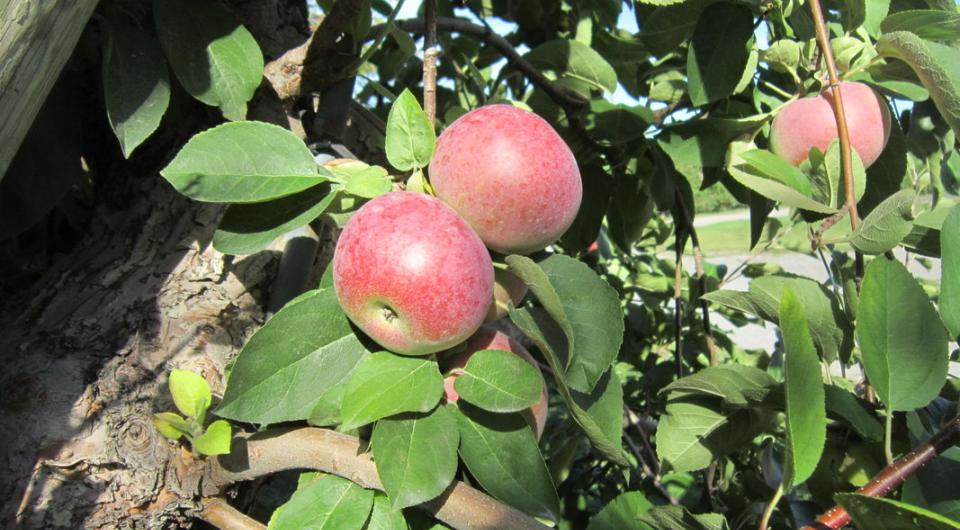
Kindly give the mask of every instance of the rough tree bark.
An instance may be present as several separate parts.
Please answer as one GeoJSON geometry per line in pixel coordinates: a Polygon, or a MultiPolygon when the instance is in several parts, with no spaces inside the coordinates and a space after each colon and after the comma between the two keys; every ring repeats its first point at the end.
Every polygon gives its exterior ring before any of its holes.
{"type": "MultiPolygon", "coordinates": [[[[222,207],[194,203],[178,195],[155,173],[163,161],[158,159],[158,167],[146,174],[111,177],[109,193],[123,198],[98,203],[83,237],[68,254],[61,256],[33,287],[0,301],[0,352],[6,362],[0,376],[0,434],[6,446],[0,461],[0,528],[152,528],[189,525],[196,506],[190,501],[200,489],[199,474],[172,465],[182,448],[161,438],[151,425],[151,413],[174,409],[165,384],[171,367],[182,367],[203,373],[216,393],[220,392],[224,367],[245,340],[263,321],[263,307],[279,254],[275,249],[231,260],[209,247],[222,207]]],[[[304,42],[307,36],[305,0],[232,0],[231,5],[259,41],[269,60],[304,42]]],[[[116,142],[106,136],[98,141],[116,142]]]]}

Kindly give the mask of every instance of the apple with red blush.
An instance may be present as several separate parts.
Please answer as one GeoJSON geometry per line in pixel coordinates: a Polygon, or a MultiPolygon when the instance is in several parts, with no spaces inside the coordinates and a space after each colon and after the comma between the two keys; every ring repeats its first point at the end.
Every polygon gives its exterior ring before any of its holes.
{"type": "Polygon", "coordinates": [[[358,209],[343,229],[336,246],[333,259],[333,285],[343,311],[355,325],[384,348],[399,354],[424,355],[447,349],[463,342],[479,328],[490,309],[494,288],[494,270],[490,256],[479,237],[455,211],[438,199],[425,194],[396,191],[374,198],[358,209]]]}
{"type": "MultiPolygon", "coordinates": [[[[813,147],[825,152],[831,143],[839,137],[832,107],[833,92],[828,89],[816,96],[804,98],[787,103],[778,112],[771,126],[770,138],[771,150],[779,156],[794,165],[798,165],[805,160],[813,147]]],[[[885,147],[891,133],[891,117],[887,104],[882,97],[866,84],[855,82],[841,82],[839,86],[851,145],[863,163],[864,167],[868,167],[876,161],[885,147]]]]}
{"type": "Polygon", "coordinates": [[[544,248],[558,239],[574,223],[582,198],[582,182],[576,159],[570,149],[549,123],[534,113],[507,104],[494,104],[470,111],[456,120],[439,136],[429,170],[431,184],[437,196],[461,215],[490,249],[503,254],[527,254],[544,248]]]}

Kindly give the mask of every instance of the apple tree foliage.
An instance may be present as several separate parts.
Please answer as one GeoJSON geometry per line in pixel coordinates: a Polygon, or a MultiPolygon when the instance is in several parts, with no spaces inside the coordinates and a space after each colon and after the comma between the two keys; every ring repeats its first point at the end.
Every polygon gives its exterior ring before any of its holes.
{"type": "MultiPolygon", "coordinates": [[[[156,423],[171,439],[186,435],[198,453],[223,454],[229,433],[291,423],[334,429],[367,440],[384,491],[369,490],[334,474],[304,473],[269,518],[269,528],[441,528],[414,507],[441,496],[455,481],[463,481],[547,524],[588,529],[715,529],[755,527],[772,497],[784,495],[772,508],[772,528],[801,527],[835,504],[843,505],[859,528],[960,528],[960,449],[948,449],[887,500],[852,493],[893,458],[924,441],[957,413],[960,321],[960,152],[960,13],[952,0],[840,0],[824,2],[831,47],[842,79],[865,82],[889,99],[894,120],[890,139],[878,161],[866,169],[855,158],[852,171],[862,223],[849,232],[838,143],[794,167],[769,152],[769,124],[786,100],[822,91],[828,83],[808,4],[799,0],[571,0],[438,2],[439,59],[436,130],[422,110],[418,20],[402,20],[388,1],[367,1],[349,26],[358,79],[354,100],[385,121],[385,167],[360,161],[322,166],[302,139],[282,127],[247,119],[248,104],[262,79],[264,62],[256,41],[219,3],[205,0],[156,0],[149,27],[134,26],[122,16],[103,19],[102,78],[109,121],[126,157],[150,139],[170,105],[174,86],[222,113],[223,123],[190,138],[160,173],[172,186],[193,200],[229,204],[211,244],[225,254],[256,254],[284,233],[312,222],[341,226],[362,202],[400,187],[430,193],[429,170],[437,132],[470,109],[492,102],[511,102],[546,117],[574,150],[583,175],[584,201],[573,227],[546,252],[497,258],[531,288],[525,302],[509,309],[509,320],[527,338],[546,374],[551,414],[540,442],[518,412],[528,401],[504,407],[504,399],[539,395],[539,378],[490,362],[471,363],[459,402],[446,404],[436,356],[406,357],[380,349],[351,326],[338,304],[328,275],[314,288],[291,301],[249,338],[229,371],[224,394],[212,403],[207,384],[176,371],[170,385],[182,416],[163,411],[156,423]],[[748,210],[739,258],[733,266],[716,263],[696,231],[697,191],[722,185],[748,210]],[[823,265],[816,273],[793,275],[769,259],[788,251],[814,255],[823,265]],[[778,330],[777,345],[761,350],[735,341],[760,326],[778,330]],[[729,287],[737,277],[750,279],[742,290],[729,287]],[[867,260],[861,278],[855,253],[867,260]],[[203,430],[205,414],[220,418],[203,430]]],[[[13,236],[47,212],[65,184],[51,181],[49,194],[1,216],[0,236],[13,236]]],[[[24,176],[40,170],[15,163],[3,185],[5,206],[24,176]]]]}

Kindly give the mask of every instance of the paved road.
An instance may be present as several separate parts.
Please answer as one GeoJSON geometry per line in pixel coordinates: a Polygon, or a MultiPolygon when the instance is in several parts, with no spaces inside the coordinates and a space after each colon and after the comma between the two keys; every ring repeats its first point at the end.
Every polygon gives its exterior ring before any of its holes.
{"type": "MultiPolygon", "coordinates": [[[[747,254],[715,256],[705,256],[705,262],[716,265],[725,265],[729,273],[749,258],[752,263],[770,263],[779,265],[787,272],[811,278],[819,282],[828,282],[828,274],[822,262],[812,255],[789,251],[777,251],[763,253],[752,258],[747,254]]],[[[733,329],[732,338],[744,348],[762,349],[772,353],[776,340],[776,327],[772,325],[753,325],[738,329],[717,314],[717,326],[728,331],[733,329]]],[[[929,269],[917,260],[915,256],[911,256],[906,262],[909,269],[917,278],[940,279],[940,259],[930,259],[929,269]]],[[[749,220],[749,212],[744,210],[719,214],[698,216],[695,225],[700,226],[730,221],[749,220]]],[[[749,279],[739,276],[723,286],[728,289],[746,291],[749,285],[749,279]]],[[[686,270],[694,270],[695,265],[692,256],[688,256],[683,259],[686,270]]],[[[907,259],[907,253],[901,249],[896,249],[895,254],[902,263],[907,259]]],[[[788,209],[782,209],[772,214],[777,217],[789,215],[788,209]]]]}

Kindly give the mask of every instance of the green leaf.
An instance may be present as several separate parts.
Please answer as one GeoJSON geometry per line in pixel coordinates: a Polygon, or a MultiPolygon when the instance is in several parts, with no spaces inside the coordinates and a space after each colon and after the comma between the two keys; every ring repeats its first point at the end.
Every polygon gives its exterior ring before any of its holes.
{"type": "Polygon", "coordinates": [[[332,289],[309,292],[288,303],[248,340],[233,365],[222,401],[217,413],[220,417],[260,424],[306,419],[328,391],[341,383],[354,368],[368,353],[353,332],[332,289]]]}
{"type": "Polygon", "coordinates": [[[890,136],[886,146],[877,160],[866,170],[867,184],[863,196],[858,205],[862,215],[866,216],[881,202],[901,189],[907,170],[907,150],[905,136],[897,120],[892,120],[890,136]]]}
{"type": "Polygon", "coordinates": [[[145,32],[115,21],[111,21],[101,26],[106,28],[103,48],[102,73],[104,92],[104,101],[111,126],[120,143],[124,157],[129,158],[132,152],[157,129],[169,105],[170,89],[167,66],[160,44],[145,32]]]}
{"type": "Polygon", "coordinates": [[[930,41],[925,41],[913,33],[902,31],[897,31],[882,35],[877,43],[877,51],[881,56],[898,58],[910,66],[928,91],[937,108],[955,133],[960,134],[960,50],[930,41]]]}
{"type": "Polygon", "coordinates": [[[825,397],[819,359],[807,325],[800,299],[787,287],[783,292],[780,305],[780,324],[784,346],[784,378],[786,414],[786,452],[784,465],[783,486],[786,491],[808,479],[816,468],[825,444],[826,432],[825,397]]]}
{"type": "MultiPolygon", "coordinates": [[[[822,163],[812,169],[810,178],[815,189],[812,197],[818,201],[834,208],[841,208],[845,204],[844,181],[842,173],[841,151],[839,145],[839,140],[833,140],[828,147],[822,158],[822,163]]],[[[857,153],[854,149],[851,153],[855,196],[859,200],[863,196],[866,186],[866,171],[857,153]]],[[[813,161],[815,156],[812,149],[808,160],[813,161]]],[[[784,164],[789,165],[784,160],[784,164]]]]}
{"type": "MultiPolygon", "coordinates": [[[[753,191],[771,200],[781,202],[788,206],[828,214],[834,213],[835,209],[814,200],[809,196],[791,186],[782,182],[784,175],[777,169],[771,171],[770,167],[756,168],[742,158],[742,153],[755,149],[753,144],[741,142],[731,142],[726,169],[736,181],[753,191]]],[[[796,184],[795,179],[788,178],[788,182],[796,184]]],[[[768,157],[763,161],[769,161],[768,157]]],[[[805,187],[800,183],[801,188],[805,187]]]]}
{"type": "Polygon", "coordinates": [[[457,470],[459,437],[457,421],[453,413],[444,406],[440,406],[427,414],[405,414],[379,420],[374,427],[371,443],[378,474],[394,510],[426,502],[440,495],[451,483],[457,470]]]}
{"type": "Polygon", "coordinates": [[[904,266],[897,261],[879,257],[871,262],[867,268],[862,284],[858,315],[857,330],[865,371],[879,398],[893,410],[912,410],[926,405],[938,394],[946,378],[948,364],[946,331],[936,311],[922,288],[904,266]]]}
{"type": "Polygon", "coordinates": [[[387,158],[391,165],[398,170],[403,171],[426,167],[429,163],[434,151],[436,139],[434,127],[409,89],[405,89],[394,102],[389,112],[386,129],[385,149],[387,158]]]}
{"type": "Polygon", "coordinates": [[[267,247],[274,239],[314,220],[332,203],[338,192],[327,184],[320,184],[301,192],[268,202],[245,204],[233,204],[229,206],[213,237],[213,245],[216,250],[226,254],[240,255],[257,253],[267,247]]]}
{"type": "Polygon", "coordinates": [[[925,9],[923,10],[910,10],[902,11],[889,15],[882,21],[880,28],[883,33],[891,33],[899,31],[911,32],[921,39],[954,41],[960,38],[960,14],[953,12],[935,9],[925,9]]]}
{"type": "Polygon", "coordinates": [[[153,420],[153,424],[162,435],[171,440],[176,441],[185,435],[190,436],[193,430],[192,424],[177,414],[170,412],[154,413],[153,420]]]}
{"type": "Polygon", "coordinates": [[[955,530],[960,529],[960,524],[954,521],[933,512],[899,501],[878,497],[873,497],[851,493],[837,493],[834,498],[847,511],[856,526],[861,529],[878,530],[914,530],[918,529],[929,530],[955,530]]]}
{"type": "Polygon", "coordinates": [[[523,256],[511,255],[505,259],[511,270],[522,279],[563,331],[567,342],[566,347],[554,352],[559,355],[558,364],[564,374],[565,384],[577,391],[587,393],[591,392],[599,379],[617,357],[622,340],[624,325],[618,296],[611,287],[585,264],[568,256],[553,255],[538,264],[523,256]]]}
{"type": "Polygon", "coordinates": [[[682,394],[667,401],[666,412],[660,419],[657,431],[657,456],[677,472],[688,472],[705,468],[715,459],[741,448],[755,436],[767,428],[770,419],[767,412],[755,409],[739,409],[729,414],[723,413],[713,399],[682,394]]]}
{"type": "Polygon", "coordinates": [[[328,173],[318,165],[302,140],[289,131],[278,126],[260,122],[238,122],[224,124],[194,136],[161,173],[178,191],[197,201],[241,203],[262,202],[294,194],[328,180],[328,173]]]}
{"type": "MultiPolygon", "coordinates": [[[[581,205],[576,217],[570,227],[561,237],[561,244],[568,252],[573,253],[585,251],[593,242],[597,241],[604,218],[610,204],[611,194],[611,182],[603,168],[595,165],[580,166],[581,176],[584,183],[581,205]]],[[[631,220],[641,216],[631,209],[631,220]]]]}
{"type": "Polygon", "coordinates": [[[856,396],[844,389],[833,385],[824,385],[825,403],[828,414],[838,418],[847,423],[864,439],[877,442],[881,441],[883,437],[883,427],[877,419],[856,396]]]}
{"type": "Polygon", "coordinates": [[[802,171],[768,150],[755,149],[740,153],[740,158],[760,174],[767,178],[781,183],[802,194],[807,197],[813,197],[813,189],[810,181],[802,171]]]}
{"type": "Polygon", "coordinates": [[[644,3],[652,3],[663,6],[656,9],[640,23],[641,30],[638,36],[654,55],[661,57],[673,51],[692,35],[700,14],[714,0],[643,0],[644,3]]]}
{"type": "Polygon", "coordinates": [[[363,360],[350,379],[343,397],[341,430],[350,430],[385,417],[404,412],[426,412],[432,409],[439,401],[443,394],[443,381],[436,362],[428,359],[406,357],[383,351],[372,354],[363,360]]]}
{"type": "Polygon", "coordinates": [[[645,131],[654,120],[652,111],[642,105],[630,106],[623,104],[612,104],[604,100],[595,99],[590,101],[589,110],[585,116],[585,125],[588,131],[600,143],[604,145],[620,145],[643,137],[645,131]]]}
{"type": "Polygon", "coordinates": [[[474,405],[492,412],[518,412],[534,405],[540,400],[543,388],[543,380],[537,369],[516,354],[499,350],[483,350],[472,355],[463,370],[462,374],[455,380],[454,386],[459,396],[474,405]]]}
{"type": "Polygon", "coordinates": [[[559,513],[559,501],[556,490],[540,451],[534,434],[523,417],[517,413],[501,414],[486,412],[460,400],[455,413],[460,433],[460,455],[471,474],[484,489],[494,497],[531,515],[556,521],[559,513]]]}
{"type": "Polygon", "coordinates": [[[169,377],[169,389],[175,404],[179,411],[186,416],[202,421],[205,414],[211,403],[212,398],[208,382],[200,375],[194,372],[178,369],[173,369],[169,377]]]}
{"type": "Polygon", "coordinates": [[[363,488],[349,480],[333,475],[327,474],[300,487],[288,501],[276,509],[270,519],[267,529],[274,530],[337,530],[349,528],[362,528],[370,515],[374,500],[374,492],[363,488]]]}
{"type": "Polygon", "coordinates": [[[593,445],[606,456],[615,462],[626,465],[626,460],[622,454],[621,441],[623,425],[623,392],[620,382],[612,368],[602,377],[590,394],[581,393],[570,388],[562,375],[562,369],[559,363],[559,351],[566,347],[566,338],[558,325],[543,308],[523,309],[510,308],[510,318],[538,347],[544,354],[552,370],[559,392],[577,424],[584,430],[593,445]]]}
{"type": "Polygon", "coordinates": [[[686,507],[678,506],[656,506],[639,516],[639,522],[650,524],[658,530],[729,530],[725,517],[720,514],[691,514],[686,507]]]}
{"type": "Polygon", "coordinates": [[[392,187],[392,181],[384,168],[377,166],[371,166],[363,170],[355,172],[344,182],[344,191],[352,195],[363,198],[371,199],[389,192],[392,187]]]}
{"type": "Polygon", "coordinates": [[[767,63],[776,71],[784,73],[793,72],[799,67],[801,59],[801,46],[797,41],[789,39],[781,39],[774,42],[765,50],[761,54],[761,58],[767,63]]]}
{"type": "Polygon", "coordinates": [[[205,455],[214,455],[229,454],[231,449],[232,429],[230,424],[225,420],[216,420],[209,425],[204,433],[193,440],[193,446],[196,451],[205,455]]]}
{"type": "Polygon", "coordinates": [[[402,511],[393,509],[387,496],[377,491],[374,496],[373,507],[368,520],[362,530],[408,530],[409,528],[402,511]]]}
{"type": "Polygon", "coordinates": [[[530,64],[542,71],[556,78],[574,81],[569,84],[577,88],[584,86],[578,91],[585,96],[589,96],[589,89],[600,89],[611,93],[615,91],[617,86],[617,79],[616,72],[603,56],[590,47],[578,41],[566,39],[554,39],[541,44],[523,56],[530,64]]]}
{"type": "Polygon", "coordinates": [[[852,346],[852,331],[837,297],[824,286],[808,278],[774,275],[760,277],[751,281],[748,293],[722,290],[708,293],[701,298],[758,316],[777,325],[780,300],[785,287],[789,287],[801,300],[807,322],[820,355],[826,360],[831,361],[848,354],[852,346]]]}
{"type": "Polygon", "coordinates": [[[262,52],[250,32],[239,23],[231,12],[214,2],[207,0],[165,0],[152,3],[157,32],[169,62],[181,84],[193,97],[206,104],[219,107],[226,118],[233,121],[242,120],[246,115],[246,104],[253,96],[263,77],[264,61],[262,52]]]}
{"type": "Polygon", "coordinates": [[[639,516],[652,508],[653,504],[639,491],[629,491],[621,494],[611,501],[591,520],[587,530],[655,530],[654,526],[638,521],[639,516]]]}
{"type": "Polygon", "coordinates": [[[690,99],[694,106],[702,106],[733,94],[748,63],[753,35],[753,15],[748,7],[722,2],[710,5],[702,12],[696,26],[687,56],[687,75],[690,99]]]}
{"type": "Polygon", "coordinates": [[[677,380],[662,389],[660,393],[685,393],[716,397],[722,398],[725,405],[737,407],[748,406],[755,396],[760,395],[776,385],[776,380],[760,368],[731,364],[705,368],[695,373],[677,380]]]}
{"type": "Polygon", "coordinates": [[[960,337],[960,206],[954,206],[944,221],[940,231],[941,263],[941,289],[939,301],[940,314],[952,338],[960,337]]]}
{"type": "Polygon", "coordinates": [[[917,194],[911,189],[904,189],[892,195],[882,202],[868,215],[851,235],[849,241],[854,248],[866,254],[881,254],[896,247],[912,230],[912,206],[917,194]]]}

